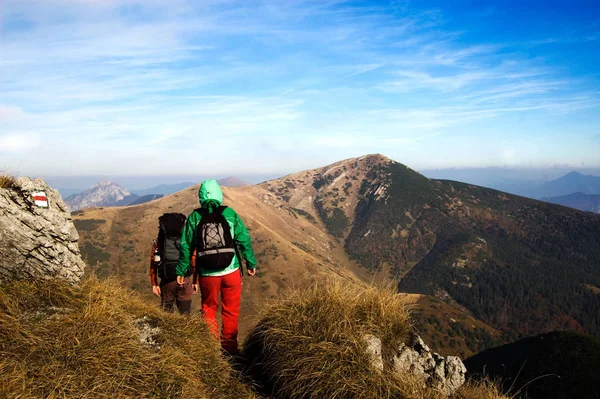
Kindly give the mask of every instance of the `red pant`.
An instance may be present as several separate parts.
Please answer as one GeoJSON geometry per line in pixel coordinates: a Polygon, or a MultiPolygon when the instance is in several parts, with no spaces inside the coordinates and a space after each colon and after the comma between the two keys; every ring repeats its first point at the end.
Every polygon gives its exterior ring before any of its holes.
{"type": "Polygon", "coordinates": [[[238,330],[238,321],[241,297],[242,285],[241,275],[238,269],[236,271],[223,276],[213,277],[200,277],[200,285],[202,300],[202,310],[206,321],[217,338],[219,338],[218,325],[216,316],[218,305],[219,291],[221,295],[222,308],[221,312],[222,320],[221,343],[223,349],[232,354],[237,354],[238,350],[238,344],[237,340],[238,330]]]}

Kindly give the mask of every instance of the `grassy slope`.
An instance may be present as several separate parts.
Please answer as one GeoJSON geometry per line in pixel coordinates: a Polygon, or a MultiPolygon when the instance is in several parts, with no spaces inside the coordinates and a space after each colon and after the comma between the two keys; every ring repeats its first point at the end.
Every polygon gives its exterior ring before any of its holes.
{"type": "Polygon", "coordinates": [[[162,312],[141,300],[137,294],[119,287],[114,280],[103,282],[88,278],[78,289],[56,281],[37,283],[17,283],[0,287],[0,398],[138,398],[151,397],[176,398],[255,398],[254,394],[236,378],[230,366],[221,356],[219,346],[200,317],[187,318],[162,312]],[[142,344],[135,320],[146,316],[152,325],[161,329],[154,339],[161,349],[142,344]]]}

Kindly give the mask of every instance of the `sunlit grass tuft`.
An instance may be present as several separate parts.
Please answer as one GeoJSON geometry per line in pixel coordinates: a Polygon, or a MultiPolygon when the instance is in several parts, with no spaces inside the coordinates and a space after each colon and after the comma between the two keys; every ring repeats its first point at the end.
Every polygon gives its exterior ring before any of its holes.
{"type": "MultiPolygon", "coordinates": [[[[371,357],[366,353],[365,335],[370,334],[381,338],[384,350],[383,357],[390,357],[385,348],[397,348],[404,342],[412,328],[410,316],[411,305],[393,290],[336,281],[320,284],[311,289],[295,292],[264,309],[260,322],[247,338],[244,354],[250,361],[254,374],[262,377],[265,390],[277,398],[302,398],[306,399],[345,398],[361,399],[412,398],[418,399],[445,397],[435,390],[425,388],[408,375],[398,375],[386,368],[382,373],[371,366],[371,357]]],[[[469,386],[457,393],[455,397],[470,399],[474,388],[469,386]]],[[[479,391],[487,394],[481,398],[503,398],[492,394],[488,395],[483,387],[479,391]]]]}
{"type": "Polygon", "coordinates": [[[15,177],[6,173],[7,172],[4,172],[0,173],[0,188],[13,188],[15,185],[15,177]]]}

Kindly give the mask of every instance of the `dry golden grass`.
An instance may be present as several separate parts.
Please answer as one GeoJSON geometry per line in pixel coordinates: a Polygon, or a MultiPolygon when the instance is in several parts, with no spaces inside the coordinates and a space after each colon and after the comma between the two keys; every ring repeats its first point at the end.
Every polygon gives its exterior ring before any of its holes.
{"type": "Polygon", "coordinates": [[[469,381],[457,390],[453,397],[456,399],[512,399],[516,396],[508,396],[501,393],[498,387],[500,384],[495,383],[487,379],[479,381],[469,381]]]}
{"type": "Polygon", "coordinates": [[[1,173],[0,176],[0,188],[13,188],[15,184],[15,180],[14,176],[9,175],[5,173],[1,173]]]}
{"type": "Polygon", "coordinates": [[[199,317],[186,318],[182,316],[164,313],[155,307],[146,304],[134,293],[119,287],[115,280],[101,281],[91,278],[82,282],[81,287],[72,287],[57,281],[34,283],[17,283],[0,287],[0,397],[7,398],[256,398],[255,394],[237,378],[231,367],[222,357],[218,344],[199,317]],[[160,349],[150,348],[139,341],[139,331],[133,321],[146,315],[161,330],[157,338],[160,349]]]}
{"type": "MultiPolygon", "coordinates": [[[[137,294],[119,287],[115,280],[100,281],[91,276],[76,288],[59,281],[32,283],[23,282],[0,286],[0,398],[258,398],[222,357],[218,344],[199,317],[186,317],[165,313],[143,302],[137,294]],[[135,321],[145,315],[160,331],[156,338],[160,350],[141,344],[135,321]]],[[[369,333],[381,337],[385,347],[397,347],[410,330],[410,305],[400,296],[388,290],[337,282],[321,285],[292,295],[275,303],[266,309],[260,322],[247,341],[245,355],[253,361],[254,369],[272,377],[268,384],[273,388],[275,398],[363,399],[396,398],[432,399],[441,397],[437,392],[426,389],[407,376],[399,377],[389,372],[378,372],[372,369],[361,337],[369,333]]],[[[506,399],[491,382],[467,383],[453,397],[462,399],[506,399]]]]}
{"type": "MultiPolygon", "coordinates": [[[[361,399],[400,398],[429,399],[445,397],[438,392],[424,388],[408,375],[399,376],[386,369],[382,373],[372,368],[363,338],[367,334],[372,334],[382,339],[383,348],[396,348],[405,341],[411,328],[410,313],[411,306],[407,300],[391,290],[368,286],[364,287],[346,282],[329,282],[307,290],[297,292],[265,308],[259,323],[246,340],[244,356],[251,361],[250,368],[255,375],[261,376],[266,391],[278,398],[361,399]]],[[[474,394],[481,394],[481,398],[504,398],[495,393],[493,386],[487,391],[484,385],[472,384],[460,391],[454,397],[468,399],[475,398],[474,394]]]]}

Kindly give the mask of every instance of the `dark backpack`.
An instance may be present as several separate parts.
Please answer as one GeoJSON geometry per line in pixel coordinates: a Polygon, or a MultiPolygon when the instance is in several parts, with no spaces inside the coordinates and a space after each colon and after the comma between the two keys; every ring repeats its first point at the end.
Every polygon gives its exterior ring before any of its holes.
{"type": "Polygon", "coordinates": [[[222,270],[228,267],[234,258],[236,251],[234,243],[228,222],[222,214],[227,207],[225,206],[220,206],[211,213],[204,208],[200,208],[195,210],[201,214],[201,219],[196,229],[196,266],[200,268],[211,270],[222,270]]]}
{"type": "Polygon", "coordinates": [[[159,217],[158,251],[161,257],[161,262],[158,268],[158,275],[161,279],[161,282],[168,282],[176,280],[176,268],[179,258],[179,253],[182,231],[186,221],[185,215],[178,213],[166,213],[159,217]]]}

